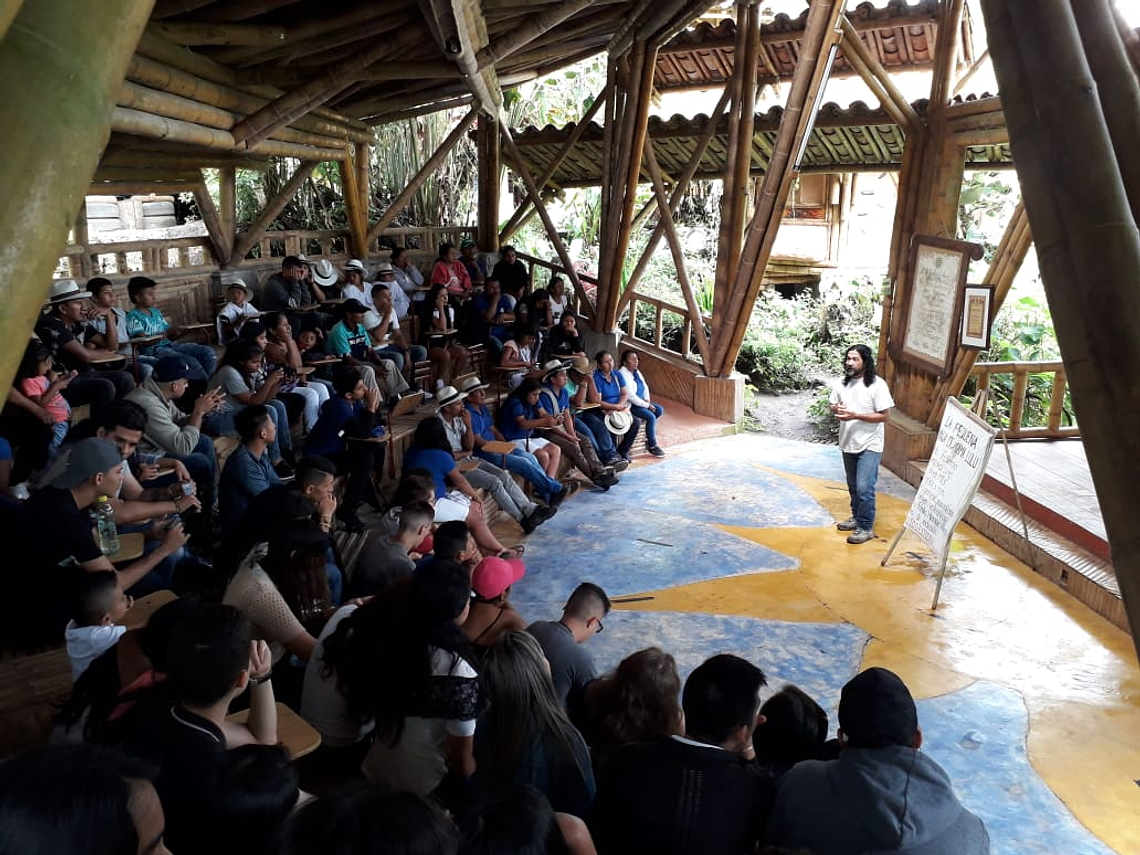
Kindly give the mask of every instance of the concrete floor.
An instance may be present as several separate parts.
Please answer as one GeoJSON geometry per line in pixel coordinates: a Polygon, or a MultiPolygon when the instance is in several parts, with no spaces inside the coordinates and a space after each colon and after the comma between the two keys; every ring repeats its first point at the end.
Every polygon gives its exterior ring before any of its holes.
{"type": "Polygon", "coordinates": [[[833,525],[849,513],[839,453],[831,447],[743,434],[671,446],[663,461],[640,458],[609,493],[580,492],[527,542],[528,576],[516,586],[512,598],[527,619],[553,617],[578,581],[595,580],[613,596],[644,596],[652,599],[620,606],[589,647],[606,669],[634,650],[656,643],[675,655],[684,674],[714,652],[737,652],[759,665],[769,677],[769,690],[791,681],[813,694],[833,718],[841,686],[861,668],[877,664],[899,672],[917,698],[927,751],[948,770],[965,804],[987,822],[995,853],[1140,853],[1140,669],[1129,637],[964,525],[957,530],[937,613],[930,612],[937,564],[927,547],[906,534],[887,568],[879,563],[902,524],[913,490],[884,470],[879,479],[878,541],[848,546],[833,525]]]}

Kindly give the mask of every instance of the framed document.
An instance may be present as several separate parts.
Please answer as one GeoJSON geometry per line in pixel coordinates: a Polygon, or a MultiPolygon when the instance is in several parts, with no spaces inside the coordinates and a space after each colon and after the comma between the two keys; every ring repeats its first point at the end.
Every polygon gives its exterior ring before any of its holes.
{"type": "Polygon", "coordinates": [[[893,347],[895,357],[941,376],[947,373],[961,327],[963,292],[970,258],[981,259],[983,249],[980,245],[967,242],[917,235],[912,240],[909,271],[910,281],[904,295],[901,343],[893,347]]]}
{"type": "Polygon", "coordinates": [[[965,348],[988,349],[991,342],[990,336],[991,332],[994,295],[994,286],[985,284],[975,285],[967,284],[964,289],[960,345],[965,348]]]}

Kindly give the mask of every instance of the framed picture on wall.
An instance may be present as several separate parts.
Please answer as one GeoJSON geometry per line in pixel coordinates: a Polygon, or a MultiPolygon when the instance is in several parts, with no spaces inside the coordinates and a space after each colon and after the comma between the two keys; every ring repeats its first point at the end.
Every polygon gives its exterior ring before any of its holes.
{"type": "Polygon", "coordinates": [[[994,297],[994,286],[985,284],[968,284],[964,287],[960,343],[963,348],[989,349],[994,297]]]}
{"type": "Polygon", "coordinates": [[[916,234],[912,241],[908,280],[902,308],[904,323],[901,333],[901,343],[893,349],[892,356],[942,377],[947,373],[960,337],[963,294],[970,259],[981,259],[982,246],[973,243],[916,234]]]}

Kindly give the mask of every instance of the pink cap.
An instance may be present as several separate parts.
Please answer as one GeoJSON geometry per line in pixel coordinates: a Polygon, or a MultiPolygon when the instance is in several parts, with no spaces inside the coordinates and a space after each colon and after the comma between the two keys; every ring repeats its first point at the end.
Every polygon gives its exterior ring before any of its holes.
{"type": "Polygon", "coordinates": [[[524,577],[526,571],[523,562],[517,559],[506,560],[495,556],[484,557],[472,574],[472,588],[482,599],[492,599],[499,596],[509,587],[524,577]]]}

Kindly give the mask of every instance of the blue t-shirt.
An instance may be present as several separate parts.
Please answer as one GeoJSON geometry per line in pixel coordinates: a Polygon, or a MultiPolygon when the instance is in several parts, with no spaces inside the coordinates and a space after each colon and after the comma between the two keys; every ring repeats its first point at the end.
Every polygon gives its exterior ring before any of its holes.
{"type": "Polygon", "coordinates": [[[330,399],[322,405],[319,417],[309,434],[305,447],[306,455],[325,455],[337,453],[345,449],[344,439],[338,435],[344,426],[359,410],[364,410],[361,402],[354,404],[339,396],[330,399]]]}
{"type": "Polygon", "coordinates": [[[544,384],[543,391],[539,398],[538,407],[548,415],[555,416],[569,408],[569,402],[570,396],[566,387],[556,390],[550,384],[544,384]],[[555,407],[548,397],[553,395],[557,403],[555,407]]]}
{"type": "Polygon", "coordinates": [[[435,495],[437,499],[445,496],[449,489],[446,477],[455,467],[455,460],[451,453],[438,449],[427,449],[413,446],[406,452],[403,463],[403,470],[406,471],[411,468],[420,468],[430,471],[435,485],[435,495]]]}
{"type": "MultiPolygon", "coordinates": [[[[490,335],[501,341],[505,341],[509,332],[509,327],[505,324],[490,324],[482,318],[490,307],[490,299],[485,293],[481,293],[473,300],[473,310],[479,321],[481,328],[486,329],[490,335]]],[[[495,315],[512,312],[511,301],[504,295],[500,294],[495,315]]]]}
{"type": "Polygon", "coordinates": [[[593,374],[595,385],[603,401],[607,403],[615,404],[619,403],[621,391],[625,384],[623,376],[616,370],[612,372],[610,382],[606,381],[601,370],[597,368],[593,374]]]}
{"type": "Polygon", "coordinates": [[[262,453],[260,459],[254,457],[246,445],[242,444],[237,447],[227,459],[220,478],[219,493],[220,519],[223,527],[229,527],[240,518],[253,498],[281,481],[273,468],[267,451],[262,453]]]}
{"type": "Polygon", "coordinates": [[[495,437],[492,428],[494,422],[493,418],[485,406],[478,407],[468,402],[465,406],[471,417],[472,430],[474,435],[480,437],[486,441],[495,441],[495,437]]]}
{"type": "Polygon", "coordinates": [[[520,427],[516,420],[521,416],[528,420],[538,418],[536,407],[532,407],[517,396],[511,396],[505,401],[500,409],[499,429],[507,440],[526,439],[533,435],[533,429],[520,427]]]}

